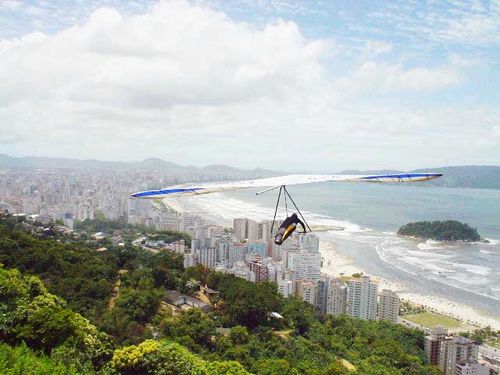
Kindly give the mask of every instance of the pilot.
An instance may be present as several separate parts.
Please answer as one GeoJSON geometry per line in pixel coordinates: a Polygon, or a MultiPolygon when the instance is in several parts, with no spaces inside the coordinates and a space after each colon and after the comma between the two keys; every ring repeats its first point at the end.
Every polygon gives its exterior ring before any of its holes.
{"type": "Polygon", "coordinates": [[[301,225],[304,233],[307,231],[304,224],[298,217],[296,213],[294,213],[285,219],[278,230],[275,236],[274,241],[275,245],[280,245],[294,232],[297,227],[297,223],[301,225]]]}

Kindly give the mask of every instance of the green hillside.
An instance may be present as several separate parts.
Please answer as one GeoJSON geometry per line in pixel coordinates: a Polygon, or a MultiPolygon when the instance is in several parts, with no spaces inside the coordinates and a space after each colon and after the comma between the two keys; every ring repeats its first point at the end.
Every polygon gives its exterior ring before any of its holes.
{"type": "Polygon", "coordinates": [[[283,299],[273,283],[254,284],[227,274],[221,274],[202,267],[183,269],[181,257],[164,251],[154,255],[128,244],[118,249],[108,242],[106,252],[96,252],[91,244],[67,239],[38,238],[22,230],[19,224],[9,218],[0,221],[0,258],[4,264],[0,269],[0,365],[9,373],[18,373],[16,369],[26,366],[32,373],[173,374],[312,374],[320,375],[343,374],[375,375],[380,374],[437,374],[436,369],[426,364],[423,348],[423,333],[386,322],[373,322],[351,319],[347,317],[320,319],[309,305],[295,298],[283,299]],[[207,311],[196,308],[176,312],[163,301],[168,288],[196,297],[197,293],[195,280],[220,292],[211,299],[212,309],[207,311]],[[267,318],[272,311],[281,313],[283,319],[267,318]],[[55,294],[65,295],[63,300],[55,294]]]}

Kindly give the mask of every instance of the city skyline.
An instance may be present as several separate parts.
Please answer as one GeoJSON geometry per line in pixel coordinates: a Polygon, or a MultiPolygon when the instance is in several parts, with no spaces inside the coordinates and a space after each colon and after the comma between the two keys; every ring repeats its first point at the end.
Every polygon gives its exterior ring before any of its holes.
{"type": "Polygon", "coordinates": [[[1,1],[0,6],[0,79],[5,83],[0,89],[1,141],[3,152],[17,156],[31,155],[118,160],[140,160],[154,156],[181,164],[225,164],[230,157],[232,165],[242,168],[267,167],[267,163],[305,170],[378,169],[383,168],[405,170],[432,165],[436,159],[445,165],[500,164],[500,131],[498,105],[498,52],[500,8],[498,1],[457,2],[335,3],[265,1],[259,2],[184,1],[144,2],[95,1],[76,4],[63,1],[53,4],[36,1],[1,1]]]}

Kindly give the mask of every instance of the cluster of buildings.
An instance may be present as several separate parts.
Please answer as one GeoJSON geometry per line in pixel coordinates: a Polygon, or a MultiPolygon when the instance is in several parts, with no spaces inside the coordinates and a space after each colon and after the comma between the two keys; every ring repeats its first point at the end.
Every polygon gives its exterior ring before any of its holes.
{"type": "Polygon", "coordinates": [[[0,180],[0,210],[4,210],[14,214],[38,215],[40,221],[61,221],[72,230],[74,222],[78,220],[93,219],[101,214],[108,219],[120,219],[133,224],[141,224],[153,227],[160,230],[179,230],[180,216],[171,210],[159,209],[148,201],[129,198],[132,192],[181,182],[173,177],[163,177],[153,170],[107,169],[67,169],[45,168],[43,169],[21,169],[11,170],[3,174],[0,180]]]}
{"type": "Polygon", "coordinates": [[[444,375],[490,375],[490,366],[478,362],[479,346],[477,342],[466,337],[460,336],[453,336],[449,335],[447,330],[438,325],[425,339],[425,350],[430,363],[439,367],[444,375]]]}
{"type": "Polygon", "coordinates": [[[184,265],[187,267],[199,264],[255,282],[270,281],[276,283],[279,291],[284,297],[296,296],[312,305],[321,313],[337,316],[345,314],[361,319],[372,320],[382,319],[397,322],[399,309],[399,298],[397,294],[388,290],[378,291],[378,284],[366,276],[337,278],[321,273],[322,259],[319,249],[319,238],[311,233],[295,233],[281,246],[275,245],[270,237],[272,223],[268,221],[259,222],[245,218],[234,219],[232,230],[215,225],[205,224],[202,219],[196,216],[182,215],[181,220],[181,228],[192,236],[191,247],[183,247],[184,265]]]}

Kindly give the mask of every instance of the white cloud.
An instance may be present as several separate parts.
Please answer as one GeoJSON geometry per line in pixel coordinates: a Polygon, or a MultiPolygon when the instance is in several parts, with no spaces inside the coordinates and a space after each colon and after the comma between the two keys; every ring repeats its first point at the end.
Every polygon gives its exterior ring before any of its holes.
{"type": "Polygon", "coordinates": [[[390,43],[382,41],[374,40],[368,40],[366,43],[366,47],[365,47],[369,53],[372,53],[376,55],[381,54],[390,53],[393,49],[393,45],[390,43]]]}
{"type": "Polygon", "coordinates": [[[22,6],[22,2],[17,0],[4,0],[0,1],[0,9],[14,10],[18,9],[22,6]]]}
{"type": "Polygon", "coordinates": [[[500,126],[495,126],[493,129],[493,137],[497,139],[500,143],[500,126]]]}
{"type": "MultiPolygon", "coordinates": [[[[277,21],[257,26],[232,20],[222,12],[184,2],[161,2],[148,12],[137,15],[126,15],[112,8],[99,8],[85,22],[54,34],[32,33],[21,38],[0,41],[0,128],[4,151],[13,153],[110,159],[139,159],[156,156],[187,164],[226,163],[249,167],[260,166],[271,168],[325,169],[395,167],[420,167],[438,157],[442,160],[443,149],[453,156],[478,128],[491,129],[493,125],[484,119],[495,118],[491,111],[443,110],[426,110],[398,105],[379,104],[375,94],[367,105],[365,94],[398,92],[429,93],[458,85],[462,79],[461,71],[469,65],[458,57],[437,68],[414,67],[409,69],[398,63],[367,62],[355,67],[349,76],[332,79],[329,64],[336,65],[335,44],[328,40],[305,38],[296,23],[277,21]],[[418,142],[427,144],[429,152],[421,156],[418,142]],[[449,132],[458,130],[466,136],[449,136],[449,132]]],[[[391,50],[390,44],[372,41],[367,44],[373,52],[381,54],[391,50]]],[[[473,146],[470,153],[475,157],[480,154],[473,146]]]]}
{"type": "Polygon", "coordinates": [[[404,69],[403,64],[380,63],[372,61],[368,61],[357,68],[350,76],[339,79],[338,84],[345,92],[355,93],[364,92],[370,93],[379,92],[429,91],[442,89],[459,84],[461,79],[459,70],[453,66],[446,66],[433,69],[422,67],[404,69]]]}

